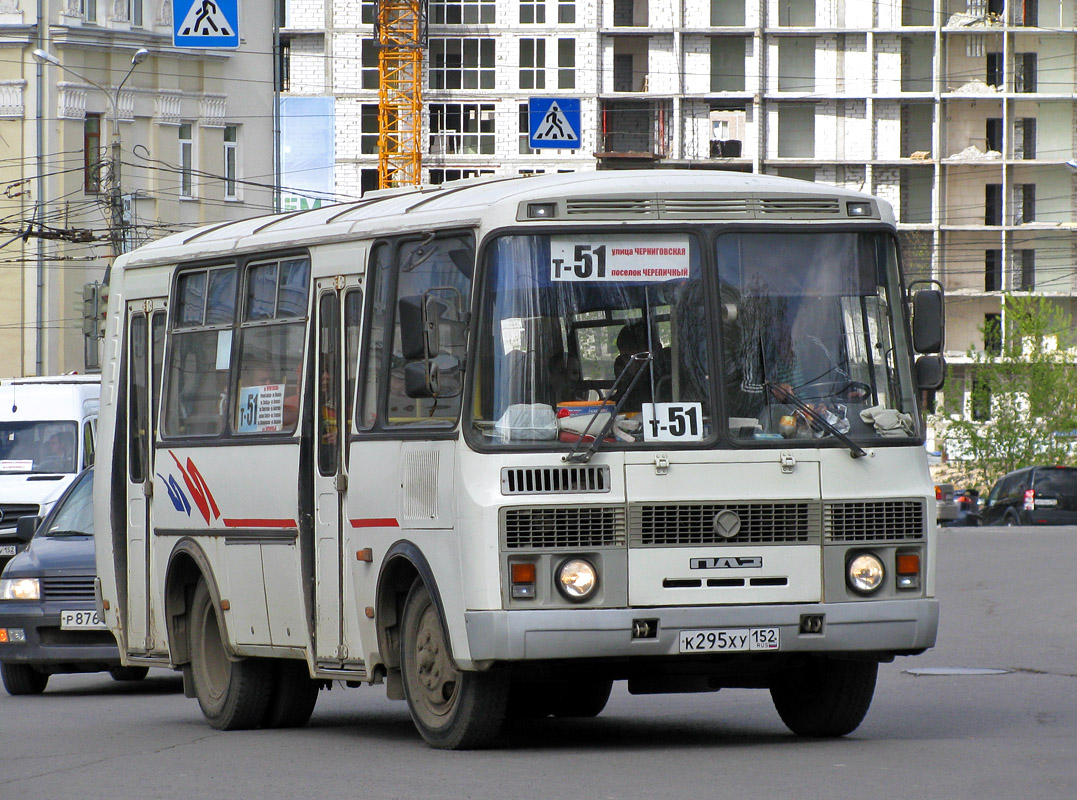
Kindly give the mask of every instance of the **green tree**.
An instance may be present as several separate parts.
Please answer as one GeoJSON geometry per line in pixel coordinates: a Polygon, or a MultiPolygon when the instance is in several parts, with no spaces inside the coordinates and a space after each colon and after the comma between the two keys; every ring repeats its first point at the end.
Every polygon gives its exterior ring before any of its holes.
{"type": "MultiPolygon", "coordinates": [[[[972,390],[968,409],[960,391],[947,393],[942,415],[935,419],[951,459],[951,467],[971,485],[985,489],[1006,472],[1036,464],[1066,464],[1075,461],[1073,433],[1077,428],[1077,359],[1072,348],[1074,344],[1073,323],[1068,313],[1045,297],[1005,295],[1001,323],[991,322],[983,329],[985,350],[970,349],[972,390]]],[[[951,380],[950,387],[959,388],[959,382],[951,380]]]]}

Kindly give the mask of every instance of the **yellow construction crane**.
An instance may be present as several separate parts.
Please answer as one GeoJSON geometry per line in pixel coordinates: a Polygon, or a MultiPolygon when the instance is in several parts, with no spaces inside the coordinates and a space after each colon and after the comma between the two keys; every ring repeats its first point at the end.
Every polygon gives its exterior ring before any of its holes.
{"type": "Polygon", "coordinates": [[[421,181],[421,161],[422,59],[427,40],[426,0],[378,0],[375,35],[379,53],[379,168],[379,189],[407,185],[418,185],[421,181]]]}

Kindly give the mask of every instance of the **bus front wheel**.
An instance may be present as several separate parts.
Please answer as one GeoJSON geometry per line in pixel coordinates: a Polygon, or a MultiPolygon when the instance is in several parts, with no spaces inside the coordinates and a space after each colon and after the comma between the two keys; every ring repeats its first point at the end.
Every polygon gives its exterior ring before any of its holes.
{"type": "Polygon", "coordinates": [[[873,661],[855,661],[819,656],[800,661],[778,674],[772,682],[770,691],[775,707],[786,726],[797,735],[815,737],[835,737],[847,735],[857,728],[867,713],[873,697],[877,677],[878,663],[873,661]]]}
{"type": "Polygon", "coordinates": [[[259,726],[267,716],[273,688],[272,662],[260,659],[231,659],[224,646],[222,632],[211,595],[204,580],[200,580],[194,592],[191,607],[191,665],[195,694],[209,726],[219,730],[249,729],[259,726]]]}
{"type": "Polygon", "coordinates": [[[404,692],[414,724],[428,745],[442,749],[468,749],[489,745],[500,731],[505,718],[509,684],[508,673],[501,671],[478,672],[460,670],[453,660],[444,625],[425,583],[417,580],[410,590],[402,613],[401,666],[404,692]]]}

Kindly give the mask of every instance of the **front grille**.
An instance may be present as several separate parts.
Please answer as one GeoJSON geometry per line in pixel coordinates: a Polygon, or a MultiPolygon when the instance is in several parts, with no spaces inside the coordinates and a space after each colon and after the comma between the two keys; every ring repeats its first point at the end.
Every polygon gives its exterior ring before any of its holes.
{"type": "Polygon", "coordinates": [[[580,506],[568,507],[543,506],[535,507],[502,509],[501,516],[502,541],[505,548],[510,550],[527,549],[541,550],[567,548],[574,549],[623,546],[625,542],[625,514],[623,506],[580,506]]]}
{"type": "Polygon", "coordinates": [[[0,518],[0,528],[14,528],[19,518],[26,516],[36,516],[39,512],[39,506],[34,504],[0,504],[0,512],[2,512],[2,518],[0,518]]]}
{"type": "Polygon", "coordinates": [[[799,502],[638,504],[630,507],[630,544],[634,547],[662,547],[667,546],[819,543],[820,533],[820,508],[818,502],[800,501],[799,502]],[[715,530],[714,517],[725,509],[735,512],[741,520],[740,531],[732,538],[724,538],[715,530]]]}
{"type": "Polygon", "coordinates": [[[610,477],[608,464],[597,466],[574,466],[519,468],[502,468],[501,473],[501,490],[503,495],[536,494],[589,493],[610,492],[610,477]]]}
{"type": "Polygon", "coordinates": [[[94,577],[47,577],[42,579],[42,592],[44,600],[88,601],[93,602],[95,598],[94,585],[94,577]]]}
{"type": "Polygon", "coordinates": [[[823,514],[824,534],[827,541],[842,542],[908,540],[919,540],[925,537],[925,507],[922,500],[876,500],[868,501],[825,502],[823,514]]]}

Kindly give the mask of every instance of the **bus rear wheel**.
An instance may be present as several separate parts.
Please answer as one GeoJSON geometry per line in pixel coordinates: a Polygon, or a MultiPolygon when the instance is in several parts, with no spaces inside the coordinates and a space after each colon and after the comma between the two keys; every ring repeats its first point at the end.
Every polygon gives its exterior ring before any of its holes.
{"type": "Polygon", "coordinates": [[[254,728],[261,724],[268,714],[273,685],[272,663],[261,659],[230,659],[224,645],[221,629],[212,597],[204,580],[200,580],[193,595],[190,614],[191,648],[191,667],[195,694],[209,726],[219,730],[232,730],[254,728]]]}
{"type": "Polygon", "coordinates": [[[500,731],[505,718],[509,686],[508,673],[501,671],[480,672],[460,670],[453,660],[444,625],[427,587],[417,580],[409,591],[402,615],[401,664],[404,692],[414,724],[426,742],[433,747],[443,749],[467,749],[483,747],[491,743],[500,731]]]}
{"type": "Polygon", "coordinates": [[[775,677],[770,689],[773,702],[782,720],[791,731],[801,736],[820,737],[837,737],[849,734],[859,726],[870,707],[876,683],[878,664],[873,661],[855,661],[819,656],[797,662],[775,677]]]}

